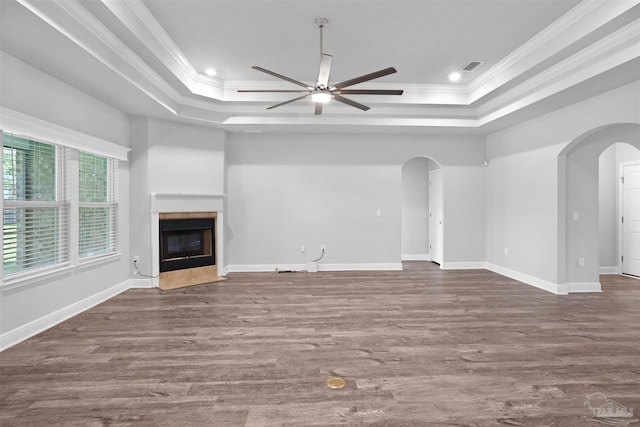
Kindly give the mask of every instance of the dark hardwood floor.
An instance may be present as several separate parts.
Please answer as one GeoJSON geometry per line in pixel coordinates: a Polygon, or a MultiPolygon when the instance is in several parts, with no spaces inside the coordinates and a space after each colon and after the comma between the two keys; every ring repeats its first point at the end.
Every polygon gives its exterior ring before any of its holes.
{"type": "Polygon", "coordinates": [[[589,394],[600,392],[620,404],[640,412],[640,281],[619,276],[602,276],[604,293],[557,296],[483,270],[441,271],[432,263],[408,262],[403,272],[278,273],[230,274],[227,281],[164,292],[156,289],[132,289],[0,354],[0,426],[372,426],[605,426],[601,421],[589,421],[592,412],[584,404],[589,394]],[[334,391],[324,384],[327,378],[338,375],[346,380],[346,388],[334,391]]]}

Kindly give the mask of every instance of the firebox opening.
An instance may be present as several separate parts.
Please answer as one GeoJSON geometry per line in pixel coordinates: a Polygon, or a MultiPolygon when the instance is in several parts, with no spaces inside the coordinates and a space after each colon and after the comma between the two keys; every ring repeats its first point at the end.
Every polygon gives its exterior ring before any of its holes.
{"type": "Polygon", "coordinates": [[[160,220],[160,271],[164,272],[197,267],[215,265],[215,218],[192,218],[188,219],[168,219],[160,220]]]}

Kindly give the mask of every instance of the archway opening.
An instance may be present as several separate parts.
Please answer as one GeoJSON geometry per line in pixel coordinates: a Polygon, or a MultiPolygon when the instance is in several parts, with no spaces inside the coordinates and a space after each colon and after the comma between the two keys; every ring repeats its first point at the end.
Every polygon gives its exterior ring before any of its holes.
{"type": "Polygon", "coordinates": [[[599,173],[601,154],[613,144],[625,142],[640,150],[640,125],[632,123],[619,123],[597,128],[578,137],[565,147],[559,154],[559,178],[558,205],[559,209],[558,236],[558,283],[564,287],[563,291],[570,293],[577,292],[600,292],[599,276],[600,272],[600,192],[599,173]]]}

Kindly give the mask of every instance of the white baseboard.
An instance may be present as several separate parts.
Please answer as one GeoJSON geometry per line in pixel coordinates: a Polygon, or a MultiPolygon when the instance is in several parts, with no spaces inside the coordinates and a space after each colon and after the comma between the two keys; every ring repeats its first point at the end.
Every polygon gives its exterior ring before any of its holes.
{"type": "Polygon", "coordinates": [[[619,274],[619,270],[617,266],[607,267],[602,266],[600,267],[599,268],[599,274],[619,274]]]}
{"type": "Polygon", "coordinates": [[[150,278],[138,278],[136,279],[131,279],[129,280],[130,288],[152,288],[156,287],[150,278]]]}
{"type": "MultiPolygon", "coordinates": [[[[342,264],[328,264],[318,263],[318,271],[372,271],[395,270],[402,271],[402,263],[364,263],[342,264]]],[[[257,265],[228,265],[227,269],[229,273],[244,272],[275,272],[277,268],[280,271],[307,271],[307,264],[259,264],[257,265]]]]}
{"type": "Polygon", "coordinates": [[[351,264],[318,264],[319,271],[399,271],[403,270],[402,263],[355,263],[351,264]]]}
{"type": "Polygon", "coordinates": [[[566,285],[557,284],[532,276],[490,263],[486,263],[486,269],[507,277],[549,292],[559,295],[565,295],[569,293],[566,285]]]}
{"type": "Polygon", "coordinates": [[[601,286],[601,282],[592,282],[588,283],[567,283],[566,285],[569,293],[588,293],[593,292],[598,293],[602,292],[601,286]]]}
{"type": "Polygon", "coordinates": [[[402,254],[401,257],[402,261],[430,261],[430,255],[427,253],[423,254],[402,254]]]}
{"type": "Polygon", "coordinates": [[[58,324],[99,304],[114,297],[130,288],[129,279],[123,282],[105,290],[47,315],[0,335],[0,352],[19,343],[58,324]]]}
{"type": "Polygon", "coordinates": [[[307,267],[307,264],[258,264],[254,265],[228,265],[226,269],[228,273],[249,272],[265,272],[288,271],[306,271],[307,267]]]}
{"type": "Polygon", "coordinates": [[[486,269],[486,262],[444,262],[439,266],[443,270],[457,270],[478,269],[486,269]]]}

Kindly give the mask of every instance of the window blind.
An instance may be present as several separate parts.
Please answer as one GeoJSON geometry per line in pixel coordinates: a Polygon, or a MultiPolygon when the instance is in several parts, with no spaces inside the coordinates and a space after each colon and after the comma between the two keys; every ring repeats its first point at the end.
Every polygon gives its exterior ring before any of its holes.
{"type": "Polygon", "coordinates": [[[63,147],[31,140],[3,133],[3,275],[65,263],[69,261],[69,218],[68,183],[64,171],[68,152],[63,147]]]}
{"type": "Polygon", "coordinates": [[[118,160],[80,151],[79,156],[79,254],[80,258],[91,257],[111,253],[117,251],[117,218],[118,208],[117,199],[118,177],[118,160]]]}

